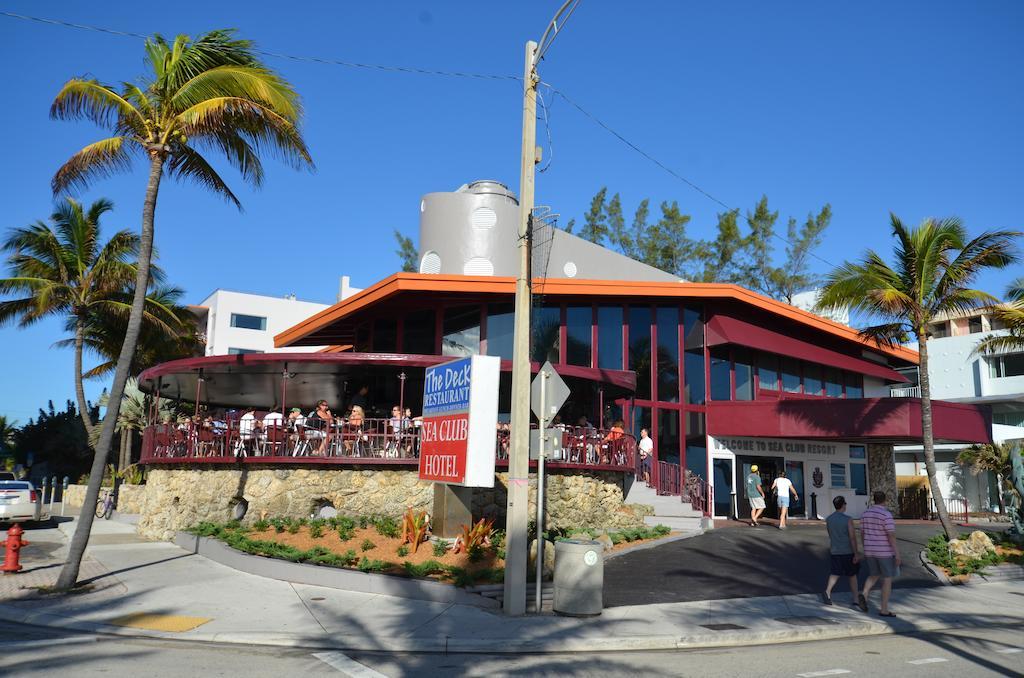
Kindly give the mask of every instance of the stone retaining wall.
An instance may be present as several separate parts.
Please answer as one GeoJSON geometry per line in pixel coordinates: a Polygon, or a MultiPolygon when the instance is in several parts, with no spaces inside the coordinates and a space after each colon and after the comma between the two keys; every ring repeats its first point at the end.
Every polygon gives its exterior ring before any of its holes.
{"type": "MultiPolygon", "coordinates": [[[[121,485],[119,491],[117,511],[121,513],[136,514],[141,512],[143,497],[146,490],[146,485],[121,485]]],[[[64,497],[68,507],[81,507],[84,501],[87,485],[69,484],[64,497]]]]}
{"type": "MultiPolygon", "coordinates": [[[[305,517],[327,501],[341,513],[352,515],[366,514],[399,516],[408,508],[431,511],[433,504],[433,484],[419,481],[415,469],[373,468],[295,468],[204,466],[200,468],[172,467],[150,467],[139,506],[138,532],[143,536],[170,541],[177,532],[205,520],[223,522],[235,517],[236,507],[242,499],[248,505],[243,522],[249,523],[262,517],[305,517]]],[[[624,505],[622,473],[555,470],[548,475],[547,496],[547,520],[550,527],[630,527],[643,525],[644,509],[624,505]]],[[[494,489],[474,490],[473,515],[504,522],[507,474],[499,472],[494,489]]],[[[532,478],[530,492],[530,516],[535,514],[536,480],[532,478]]]]}

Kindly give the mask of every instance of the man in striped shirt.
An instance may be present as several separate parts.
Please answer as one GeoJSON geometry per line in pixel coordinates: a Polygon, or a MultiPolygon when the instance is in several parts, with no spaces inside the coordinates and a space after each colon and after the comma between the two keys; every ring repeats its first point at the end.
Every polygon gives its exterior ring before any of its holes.
{"type": "Polygon", "coordinates": [[[895,538],[895,523],[892,515],[885,507],[886,496],[884,492],[877,491],[872,494],[874,504],[861,515],[861,529],[863,541],[863,550],[869,573],[857,603],[863,611],[868,612],[868,597],[872,588],[881,578],[881,603],[879,614],[884,617],[896,617],[888,608],[893,578],[899,575],[899,568],[901,561],[895,538]]]}

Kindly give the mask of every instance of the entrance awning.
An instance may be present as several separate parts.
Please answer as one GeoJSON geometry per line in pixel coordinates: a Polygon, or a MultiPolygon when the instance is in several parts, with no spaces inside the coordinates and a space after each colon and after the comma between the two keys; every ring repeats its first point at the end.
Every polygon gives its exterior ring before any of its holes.
{"type": "Polygon", "coordinates": [[[807,361],[880,378],[888,382],[904,383],[908,380],[895,370],[883,365],[828,349],[759,326],[736,318],[716,314],[708,321],[706,333],[708,345],[732,344],[760,350],[785,356],[798,357],[807,361]]]}

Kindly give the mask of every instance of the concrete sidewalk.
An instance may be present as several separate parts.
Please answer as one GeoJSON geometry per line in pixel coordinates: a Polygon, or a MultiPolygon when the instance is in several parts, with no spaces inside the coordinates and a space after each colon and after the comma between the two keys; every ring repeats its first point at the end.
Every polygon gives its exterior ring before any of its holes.
{"type": "MultiPolygon", "coordinates": [[[[599,618],[579,619],[547,615],[511,619],[494,612],[474,607],[351,592],[279,581],[242,573],[165,543],[146,542],[135,536],[133,526],[115,521],[96,521],[82,576],[92,587],[86,592],[53,598],[22,587],[49,577],[55,580],[60,564],[46,548],[37,559],[26,548],[26,573],[0,578],[0,619],[95,633],[214,642],[352,650],[497,653],[643,650],[733,646],[943,629],[1013,625],[1024,623],[1024,582],[1013,582],[895,591],[891,608],[900,616],[887,621],[849,607],[846,594],[836,594],[836,606],[825,607],[811,594],[628,606],[607,609],[599,618]],[[176,632],[156,629],[176,626],[191,628],[176,632]]],[[[54,530],[31,530],[26,536],[42,544],[72,534],[74,521],[67,521],[54,530]]]]}

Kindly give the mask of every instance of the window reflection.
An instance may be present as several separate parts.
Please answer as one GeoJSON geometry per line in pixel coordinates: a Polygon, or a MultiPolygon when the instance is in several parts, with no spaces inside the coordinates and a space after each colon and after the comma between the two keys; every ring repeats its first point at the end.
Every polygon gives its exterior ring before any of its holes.
{"type": "Polygon", "coordinates": [[[448,307],[444,312],[442,346],[442,355],[457,356],[466,356],[478,353],[480,344],[480,329],[479,325],[480,309],[476,306],[448,307]]]}
{"type": "Polygon", "coordinates": [[[785,392],[794,393],[801,393],[801,366],[799,360],[792,358],[783,358],[781,362],[782,380],[782,387],[785,392]]]}
{"type": "Polygon", "coordinates": [[[746,349],[736,348],[733,352],[735,379],[735,396],[736,400],[753,400],[753,372],[751,352],[746,349]]]}
{"type": "Polygon", "coordinates": [[[514,319],[513,304],[490,304],[487,308],[486,328],[487,346],[487,355],[496,356],[506,360],[512,360],[513,351],[514,319]]]}
{"type": "Polygon", "coordinates": [[[731,399],[731,362],[729,348],[720,346],[711,349],[709,353],[710,357],[710,376],[711,400],[725,401],[731,399]]]}
{"type": "Polygon", "coordinates": [[[635,394],[636,399],[651,399],[651,337],[650,333],[651,317],[651,311],[649,307],[643,306],[630,306],[629,311],[629,369],[636,373],[637,387],[635,394]]]}
{"type": "Polygon", "coordinates": [[[704,404],[706,399],[704,347],[704,327],[701,310],[697,308],[685,308],[683,311],[685,400],[686,404],[704,404]]]}
{"type": "Polygon", "coordinates": [[[566,360],[568,364],[590,367],[591,363],[591,351],[592,337],[591,333],[593,312],[592,305],[568,305],[566,311],[566,331],[567,337],[566,360]]]}
{"type": "Polygon", "coordinates": [[[542,364],[547,360],[554,364],[559,362],[560,326],[561,322],[560,306],[541,306],[533,309],[532,321],[531,360],[542,364]]]}
{"type": "Polygon", "coordinates": [[[658,369],[657,374],[657,397],[660,402],[679,402],[679,345],[678,341],[679,323],[679,307],[669,307],[659,306],[656,311],[658,369]]]}
{"type": "Polygon", "coordinates": [[[614,369],[619,370],[623,369],[622,359],[623,349],[622,331],[623,327],[623,311],[621,306],[599,306],[597,312],[598,334],[598,367],[605,369],[614,369]]]}
{"type": "Polygon", "coordinates": [[[436,313],[434,309],[426,309],[409,313],[405,317],[403,324],[403,352],[409,354],[417,354],[430,355],[435,354],[435,333],[436,313]]]}

